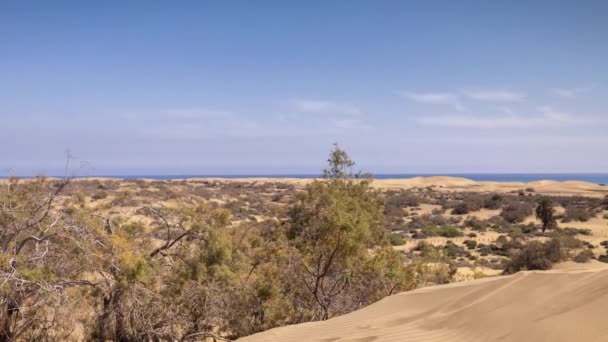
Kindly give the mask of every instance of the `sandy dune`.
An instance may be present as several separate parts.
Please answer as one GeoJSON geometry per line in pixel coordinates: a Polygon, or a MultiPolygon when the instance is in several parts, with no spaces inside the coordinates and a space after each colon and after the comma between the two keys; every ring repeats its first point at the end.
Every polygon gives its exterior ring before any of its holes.
{"type": "Polygon", "coordinates": [[[608,341],[608,326],[605,322],[605,315],[608,304],[608,270],[604,264],[597,263],[583,265],[570,263],[557,270],[542,272],[523,272],[510,276],[493,277],[479,280],[425,288],[388,297],[364,309],[322,322],[315,322],[279,328],[240,339],[245,342],[302,341],[335,342],[408,341],[575,341],[608,341]]]}
{"type": "MultiPolygon", "coordinates": [[[[558,181],[546,180],[531,182],[495,182],[475,181],[468,179],[459,177],[437,176],[432,176],[428,177],[418,177],[402,179],[375,179],[372,186],[382,189],[400,189],[423,188],[433,186],[435,190],[439,191],[474,192],[505,192],[520,191],[531,187],[537,193],[551,195],[603,197],[608,194],[608,186],[603,186],[593,183],[578,181],[568,181],[562,182],[558,181]]],[[[291,184],[298,186],[302,186],[312,181],[311,179],[282,178],[244,178],[240,179],[206,178],[200,178],[196,180],[205,180],[255,182],[277,182],[291,184]]]]}
{"type": "MultiPolygon", "coordinates": [[[[562,182],[558,181],[546,180],[531,182],[498,182],[476,181],[460,177],[438,176],[430,176],[426,177],[419,177],[399,179],[375,179],[372,186],[382,189],[404,189],[433,187],[436,191],[475,192],[505,192],[520,191],[531,187],[537,193],[552,195],[602,197],[608,195],[608,186],[603,186],[598,184],[580,181],[568,181],[562,182]]],[[[298,186],[303,186],[312,181],[312,179],[288,178],[192,178],[185,181],[205,181],[238,182],[283,183],[298,186]]],[[[82,180],[120,180],[115,178],[109,178],[92,177],[88,178],[79,178],[82,180]]],[[[6,179],[0,179],[0,184],[6,182],[6,179]]],[[[142,179],[146,181],[155,181],[150,179],[142,179]]]]}

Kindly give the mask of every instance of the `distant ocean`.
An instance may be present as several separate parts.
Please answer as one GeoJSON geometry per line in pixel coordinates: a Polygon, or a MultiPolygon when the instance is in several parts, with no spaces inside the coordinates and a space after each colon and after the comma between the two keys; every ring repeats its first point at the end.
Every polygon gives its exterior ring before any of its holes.
{"type": "MultiPolygon", "coordinates": [[[[460,177],[478,181],[509,182],[529,182],[541,180],[570,181],[574,180],[579,181],[583,181],[600,184],[608,184],[608,173],[503,173],[478,173],[463,173],[461,174],[374,174],[374,178],[379,179],[398,179],[431,176],[445,176],[460,177]]],[[[250,174],[232,175],[199,175],[191,174],[189,175],[111,175],[97,176],[91,175],[87,177],[108,177],[126,179],[137,179],[141,178],[162,180],[173,179],[204,178],[209,178],[213,177],[222,178],[297,178],[306,179],[319,177],[319,175],[307,174],[264,174],[254,175],[250,174]]]]}

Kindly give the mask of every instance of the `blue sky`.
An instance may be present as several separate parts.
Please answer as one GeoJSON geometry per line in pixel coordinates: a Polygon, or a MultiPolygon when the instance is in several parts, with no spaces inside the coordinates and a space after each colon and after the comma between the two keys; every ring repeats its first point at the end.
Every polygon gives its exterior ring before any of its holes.
{"type": "Polygon", "coordinates": [[[337,141],[347,149],[361,168],[378,173],[535,172],[608,172],[608,19],[608,1],[285,1],[109,2],[97,3],[54,1],[2,1],[0,9],[0,171],[29,175],[36,172],[58,173],[64,160],[66,147],[77,157],[93,166],[85,171],[94,174],[204,174],[317,173],[322,167],[332,143],[337,141]]]}

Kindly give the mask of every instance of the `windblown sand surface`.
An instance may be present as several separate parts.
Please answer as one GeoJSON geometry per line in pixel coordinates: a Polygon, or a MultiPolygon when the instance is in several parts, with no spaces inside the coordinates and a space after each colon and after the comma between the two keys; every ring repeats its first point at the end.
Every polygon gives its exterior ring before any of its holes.
{"type": "Polygon", "coordinates": [[[388,297],[361,310],[322,322],[315,322],[278,328],[240,339],[244,342],[302,341],[335,342],[406,341],[552,341],[608,341],[608,326],[605,315],[608,304],[608,270],[604,264],[594,263],[584,265],[569,263],[557,270],[541,272],[523,272],[510,276],[493,277],[479,280],[425,288],[388,297]]]}

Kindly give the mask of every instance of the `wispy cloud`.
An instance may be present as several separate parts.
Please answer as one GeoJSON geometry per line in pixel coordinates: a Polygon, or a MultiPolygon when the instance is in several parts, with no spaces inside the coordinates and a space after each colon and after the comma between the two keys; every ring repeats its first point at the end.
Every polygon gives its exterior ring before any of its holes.
{"type": "Polygon", "coordinates": [[[228,137],[233,138],[315,136],[332,136],[366,130],[371,128],[363,119],[358,108],[345,104],[329,101],[298,101],[297,104],[302,112],[323,113],[328,115],[300,115],[292,111],[285,114],[251,113],[236,112],[225,110],[210,109],[205,107],[175,107],[150,111],[141,110],[122,113],[123,118],[129,120],[131,124],[137,123],[135,127],[141,137],[146,138],[177,140],[194,140],[224,138],[228,137]]]}
{"type": "Polygon", "coordinates": [[[538,111],[543,114],[543,117],[549,120],[556,121],[567,122],[571,121],[570,122],[574,121],[574,120],[571,114],[561,111],[560,111],[548,106],[541,106],[537,108],[538,111]]]}
{"type": "Polygon", "coordinates": [[[362,114],[360,108],[350,104],[337,102],[333,101],[323,100],[299,99],[291,101],[292,106],[299,112],[310,113],[329,113],[340,114],[355,115],[362,114]]]}
{"type": "Polygon", "coordinates": [[[430,125],[469,128],[478,128],[482,129],[497,128],[525,128],[549,126],[556,126],[568,124],[588,122],[587,120],[575,120],[573,116],[567,113],[559,111],[547,106],[537,108],[538,114],[525,116],[521,115],[482,116],[466,115],[442,115],[423,117],[417,119],[420,124],[430,125]]]}
{"type": "Polygon", "coordinates": [[[166,110],[165,113],[168,116],[173,118],[192,119],[220,118],[226,118],[235,116],[234,112],[216,110],[205,108],[201,108],[193,107],[191,108],[174,108],[166,110]]]}
{"type": "Polygon", "coordinates": [[[526,96],[524,93],[517,92],[505,90],[463,90],[462,93],[465,96],[471,99],[479,101],[492,102],[519,102],[524,100],[526,96]]]}
{"type": "Polygon", "coordinates": [[[238,116],[233,112],[202,107],[174,107],[165,109],[131,111],[121,112],[120,116],[125,119],[132,120],[140,120],[144,119],[153,121],[158,120],[173,120],[178,121],[185,120],[189,121],[193,120],[212,119],[223,119],[238,116]]]}
{"type": "Polygon", "coordinates": [[[496,90],[492,89],[480,90],[474,90],[469,89],[465,90],[448,92],[421,92],[403,91],[399,92],[400,95],[413,101],[421,103],[445,105],[451,106],[459,111],[463,111],[465,107],[462,102],[465,99],[476,101],[489,102],[521,102],[526,98],[526,94],[519,92],[504,90],[496,90]]]}
{"type": "Polygon", "coordinates": [[[559,96],[563,98],[571,99],[575,98],[579,95],[590,91],[593,90],[594,86],[590,86],[588,87],[564,88],[559,88],[553,89],[553,92],[559,96]]]}
{"type": "Polygon", "coordinates": [[[459,95],[455,93],[447,92],[423,92],[425,93],[406,91],[400,91],[399,94],[404,97],[416,102],[430,104],[447,105],[451,106],[460,111],[464,109],[463,105],[461,103],[459,95]]]}
{"type": "Polygon", "coordinates": [[[363,129],[365,130],[371,128],[368,124],[360,120],[356,119],[331,119],[330,121],[335,128],[343,130],[356,130],[363,129]]]}

